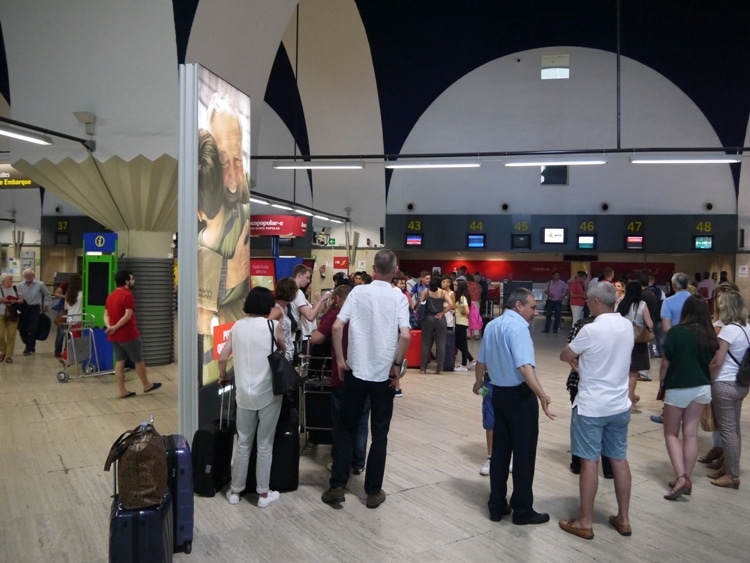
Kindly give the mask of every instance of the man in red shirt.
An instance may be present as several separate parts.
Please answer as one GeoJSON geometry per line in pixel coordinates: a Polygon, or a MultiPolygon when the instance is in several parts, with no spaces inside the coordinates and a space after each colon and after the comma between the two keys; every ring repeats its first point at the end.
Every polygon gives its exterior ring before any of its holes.
{"type": "Polygon", "coordinates": [[[129,359],[135,364],[136,372],[142,384],[145,394],[163,386],[160,382],[151,383],[148,378],[145,363],[143,359],[142,347],[134,313],[135,305],[132,289],[136,283],[132,273],[125,271],[118,271],[115,276],[116,288],[106,299],[104,317],[108,339],[112,344],[115,357],[115,373],[120,398],[129,398],[137,394],[128,391],[124,383],[124,373],[125,363],[129,359]]]}

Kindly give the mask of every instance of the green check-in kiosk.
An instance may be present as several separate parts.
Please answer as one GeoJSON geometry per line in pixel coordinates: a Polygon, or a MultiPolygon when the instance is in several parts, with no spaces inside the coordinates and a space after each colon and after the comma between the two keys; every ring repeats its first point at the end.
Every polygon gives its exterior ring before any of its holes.
{"type": "MultiPolygon", "coordinates": [[[[107,296],[115,289],[114,277],[117,270],[118,259],[117,248],[117,233],[84,233],[83,238],[84,251],[83,256],[83,313],[94,315],[94,327],[104,327],[104,313],[107,296]]],[[[103,328],[96,328],[94,332],[98,354],[99,366],[101,370],[111,369],[114,363],[112,355],[112,349],[103,328]]]]}

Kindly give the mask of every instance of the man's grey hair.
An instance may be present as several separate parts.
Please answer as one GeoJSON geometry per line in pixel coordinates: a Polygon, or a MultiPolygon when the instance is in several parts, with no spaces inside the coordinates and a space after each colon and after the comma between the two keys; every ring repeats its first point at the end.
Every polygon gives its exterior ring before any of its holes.
{"type": "Polygon", "coordinates": [[[25,276],[28,274],[36,275],[34,270],[30,268],[26,268],[25,270],[24,268],[22,275],[25,276]]]}
{"type": "Polygon", "coordinates": [[[684,290],[688,288],[689,282],[690,281],[687,275],[681,272],[677,272],[672,276],[671,280],[672,284],[680,290],[684,290]]]}
{"type": "Polygon", "coordinates": [[[388,275],[395,271],[397,264],[397,259],[395,253],[389,249],[381,249],[375,256],[373,264],[375,272],[381,275],[388,275]]]}
{"type": "Polygon", "coordinates": [[[532,291],[526,288],[521,287],[514,290],[509,296],[507,302],[507,308],[514,310],[516,302],[521,302],[522,305],[526,305],[529,297],[534,295],[532,291]]]}
{"type": "Polygon", "coordinates": [[[589,286],[587,292],[587,297],[592,299],[596,298],[605,306],[613,308],[617,299],[617,294],[613,284],[605,281],[601,282],[597,282],[589,286]]]}

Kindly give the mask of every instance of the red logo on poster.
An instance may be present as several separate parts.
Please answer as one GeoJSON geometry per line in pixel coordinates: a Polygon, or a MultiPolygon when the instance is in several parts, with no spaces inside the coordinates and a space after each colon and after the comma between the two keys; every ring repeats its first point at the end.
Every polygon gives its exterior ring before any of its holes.
{"type": "Polygon", "coordinates": [[[349,261],[348,257],[344,256],[343,257],[339,257],[333,256],[333,268],[336,270],[348,270],[349,265],[349,261]]]}
{"type": "Polygon", "coordinates": [[[308,217],[304,216],[272,215],[252,215],[250,221],[250,236],[279,236],[287,238],[294,237],[303,237],[307,235],[308,217]]]}
{"type": "Polygon", "coordinates": [[[232,322],[216,326],[213,329],[213,359],[218,360],[221,352],[229,337],[234,322],[232,322]]]}

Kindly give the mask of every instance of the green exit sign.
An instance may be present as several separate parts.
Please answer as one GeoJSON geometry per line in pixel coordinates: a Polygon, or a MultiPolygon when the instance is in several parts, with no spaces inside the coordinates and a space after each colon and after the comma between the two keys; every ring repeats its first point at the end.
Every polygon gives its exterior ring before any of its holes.
{"type": "Polygon", "coordinates": [[[335,246],[336,244],[336,239],[334,238],[329,238],[328,241],[328,245],[331,246],[335,246]]]}

